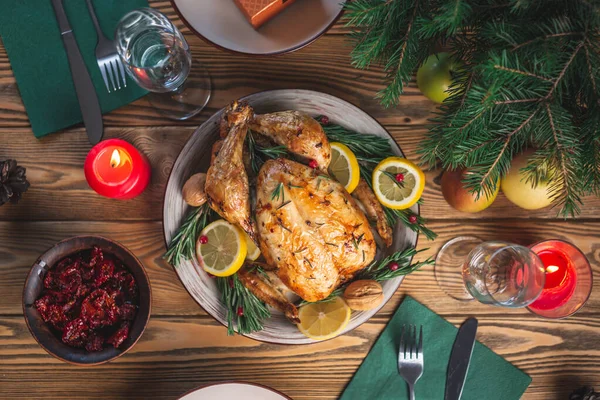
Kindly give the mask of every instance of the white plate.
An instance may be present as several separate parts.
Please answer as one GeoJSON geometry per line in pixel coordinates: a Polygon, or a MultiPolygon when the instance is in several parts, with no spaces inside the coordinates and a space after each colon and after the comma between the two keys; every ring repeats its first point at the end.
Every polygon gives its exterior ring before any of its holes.
{"type": "Polygon", "coordinates": [[[250,400],[290,400],[290,398],[267,387],[244,383],[223,383],[206,386],[196,389],[180,398],[180,400],[233,400],[237,399],[250,400]]]}
{"type": "MultiPolygon", "coordinates": [[[[287,89],[261,92],[248,96],[243,99],[251,105],[257,113],[262,113],[286,110],[304,111],[314,116],[327,115],[332,123],[339,124],[357,132],[372,134],[389,139],[393,152],[399,156],[403,156],[400,149],[386,130],[373,118],[357,107],[336,97],[318,92],[306,90],[287,89]]],[[[188,207],[183,200],[181,192],[184,182],[195,173],[208,171],[212,144],[219,138],[218,123],[223,109],[215,114],[196,130],[183,148],[174,165],[166,187],[163,214],[163,225],[166,242],[170,241],[187,214],[188,207]]],[[[194,259],[182,263],[175,269],[181,281],[190,294],[205,310],[222,324],[227,325],[226,310],[222,303],[215,281],[204,272],[194,259]]],[[[304,344],[315,342],[306,337],[278,311],[272,310],[272,317],[264,322],[264,329],[247,336],[259,340],[273,343],[290,344],[304,344]]],[[[363,312],[353,312],[350,322],[342,334],[351,331],[369,319],[390,299],[401,283],[402,277],[383,282],[384,300],[379,308],[363,312]]],[[[400,223],[395,227],[393,244],[388,251],[393,252],[417,245],[417,234],[400,223]]],[[[420,212],[416,204],[412,209],[415,213],[420,212]]]]}
{"type": "Polygon", "coordinates": [[[198,36],[219,47],[236,52],[255,55],[271,55],[289,52],[299,49],[309,44],[329,29],[341,14],[344,0],[298,0],[257,30],[252,27],[233,0],[171,0],[172,5],[188,28],[198,36]]]}

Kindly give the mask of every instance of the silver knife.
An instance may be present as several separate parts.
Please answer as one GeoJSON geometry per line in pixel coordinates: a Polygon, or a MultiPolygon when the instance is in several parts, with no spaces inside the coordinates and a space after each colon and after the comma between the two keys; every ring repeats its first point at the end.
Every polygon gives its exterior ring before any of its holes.
{"type": "Polygon", "coordinates": [[[445,400],[459,400],[461,396],[469,365],[474,345],[478,323],[477,319],[473,318],[469,318],[460,328],[454,343],[448,365],[445,395],[445,400]]]}
{"type": "Polygon", "coordinates": [[[84,123],[90,143],[95,144],[99,142],[103,135],[103,128],[102,113],[93,83],[88,72],[76,42],[64,9],[62,0],[51,0],[59,27],[71,70],[71,73],[84,123]]]}

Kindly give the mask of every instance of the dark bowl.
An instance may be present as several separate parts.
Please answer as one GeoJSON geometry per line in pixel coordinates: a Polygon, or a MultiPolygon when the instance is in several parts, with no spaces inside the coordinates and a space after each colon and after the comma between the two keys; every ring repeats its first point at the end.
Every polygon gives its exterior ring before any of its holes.
{"type": "Polygon", "coordinates": [[[118,358],[132,348],[142,335],[147,325],[151,310],[151,291],[149,279],[141,262],[127,249],[123,245],[106,238],[95,236],[78,236],[61,241],[41,255],[32,267],[25,283],[23,295],[23,310],[26,323],[31,333],[41,347],[51,355],[63,361],[80,366],[90,366],[105,363],[118,358]],[[118,349],[109,346],[98,352],[88,352],[84,349],[71,347],[63,343],[43,320],[39,312],[33,304],[39,298],[43,288],[43,279],[49,268],[67,256],[89,249],[96,246],[121,260],[134,277],[137,283],[139,292],[139,308],[135,319],[130,329],[129,336],[118,349]]]}

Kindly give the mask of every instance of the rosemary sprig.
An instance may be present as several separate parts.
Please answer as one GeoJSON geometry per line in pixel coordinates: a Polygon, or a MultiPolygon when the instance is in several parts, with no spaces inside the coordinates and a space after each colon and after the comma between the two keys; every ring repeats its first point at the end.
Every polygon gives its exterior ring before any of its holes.
{"type": "Polygon", "coordinates": [[[283,157],[285,157],[289,155],[287,148],[284,146],[264,147],[257,144],[254,138],[254,133],[250,130],[248,130],[247,139],[247,143],[250,156],[251,166],[255,174],[257,174],[264,163],[268,159],[273,159],[283,157]]]}
{"type": "Polygon", "coordinates": [[[211,211],[207,203],[192,210],[185,221],[179,228],[169,244],[168,249],[163,258],[169,263],[175,267],[179,267],[180,263],[185,260],[189,260],[195,256],[195,251],[196,241],[200,233],[208,223],[211,211]]]}
{"type": "Polygon", "coordinates": [[[283,189],[283,183],[280,182],[273,191],[271,195],[271,200],[279,200],[281,196],[282,198],[282,202],[286,201],[285,200],[283,189]]]}
{"type": "Polygon", "coordinates": [[[236,274],[225,278],[217,278],[217,286],[221,294],[221,298],[227,310],[228,334],[232,335],[237,332],[239,334],[249,334],[263,329],[263,320],[271,316],[270,312],[265,304],[261,301],[243,285],[236,274]]]}
{"type": "MultiPolygon", "coordinates": [[[[376,159],[386,154],[393,155],[389,140],[378,136],[355,132],[347,129],[339,125],[332,124],[322,125],[324,130],[329,140],[343,143],[347,146],[359,157],[372,157],[376,159]]],[[[317,116],[317,121],[321,122],[322,116],[317,116]]],[[[384,157],[375,162],[381,161],[384,157]]]]}

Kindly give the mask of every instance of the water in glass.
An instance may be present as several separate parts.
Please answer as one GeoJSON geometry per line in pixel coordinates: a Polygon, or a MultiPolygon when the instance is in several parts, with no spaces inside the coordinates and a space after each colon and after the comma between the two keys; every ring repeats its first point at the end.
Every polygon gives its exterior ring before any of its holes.
{"type": "Polygon", "coordinates": [[[483,242],[474,248],[468,256],[463,268],[462,275],[466,289],[473,297],[482,303],[506,307],[525,307],[535,300],[543,290],[545,276],[544,267],[539,257],[528,248],[514,244],[499,241],[483,242]]]}

